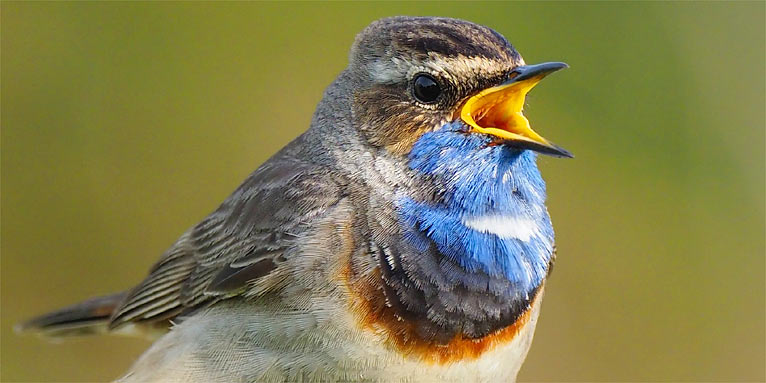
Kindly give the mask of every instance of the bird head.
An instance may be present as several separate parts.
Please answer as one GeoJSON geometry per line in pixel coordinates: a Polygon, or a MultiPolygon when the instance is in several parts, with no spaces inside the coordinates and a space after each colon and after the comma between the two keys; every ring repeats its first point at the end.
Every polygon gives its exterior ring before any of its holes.
{"type": "Polygon", "coordinates": [[[457,19],[425,17],[393,17],[376,21],[360,33],[352,46],[348,71],[354,84],[352,106],[356,127],[371,145],[383,147],[394,153],[406,154],[421,135],[459,120],[464,124],[467,133],[485,135],[493,142],[556,156],[571,157],[569,152],[547,140],[533,130],[522,112],[526,94],[546,75],[566,67],[565,63],[553,62],[527,66],[520,55],[504,37],[490,28],[457,19]]]}

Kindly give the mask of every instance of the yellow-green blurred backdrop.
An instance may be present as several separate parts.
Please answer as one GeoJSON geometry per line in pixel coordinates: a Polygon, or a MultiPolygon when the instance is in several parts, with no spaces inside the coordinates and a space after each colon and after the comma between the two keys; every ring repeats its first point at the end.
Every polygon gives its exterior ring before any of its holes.
{"type": "Polygon", "coordinates": [[[13,3],[1,3],[2,191],[2,351],[2,381],[90,381],[116,378],[149,343],[137,339],[102,337],[52,344],[12,333],[13,324],[22,319],[87,297],[129,288],[144,276],[149,266],[180,234],[214,209],[241,180],[284,144],[305,130],[325,86],[344,68],[353,36],[375,18],[397,14],[453,16],[490,26],[505,35],[530,62],[567,61],[572,67],[542,84],[528,100],[528,116],[538,131],[576,154],[575,160],[541,159],[541,167],[550,189],[549,206],[557,232],[559,257],[548,287],[536,338],[520,378],[529,381],[712,381],[764,380],[764,141],[764,13],[764,2],[708,3],[379,3],[187,3],[151,2],[13,3]]]}

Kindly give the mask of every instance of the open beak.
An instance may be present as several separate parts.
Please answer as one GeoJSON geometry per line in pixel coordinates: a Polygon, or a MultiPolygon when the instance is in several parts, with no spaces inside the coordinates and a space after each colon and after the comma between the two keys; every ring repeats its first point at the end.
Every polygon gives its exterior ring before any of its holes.
{"type": "Polygon", "coordinates": [[[463,106],[460,112],[460,118],[476,132],[494,136],[502,140],[506,143],[520,148],[533,150],[545,154],[561,157],[574,157],[570,152],[550,142],[531,129],[529,122],[522,112],[526,94],[541,80],[549,74],[569,66],[559,61],[534,65],[526,65],[515,68],[511,73],[511,78],[498,86],[486,89],[468,99],[463,106]]]}

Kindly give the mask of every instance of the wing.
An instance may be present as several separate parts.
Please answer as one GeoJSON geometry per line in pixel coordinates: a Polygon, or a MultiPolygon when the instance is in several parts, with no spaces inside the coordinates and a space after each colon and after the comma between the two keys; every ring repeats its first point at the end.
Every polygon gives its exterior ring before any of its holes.
{"type": "Polygon", "coordinates": [[[320,216],[341,199],[344,182],[340,177],[315,165],[283,157],[270,160],[253,173],[219,208],[183,235],[161,258],[151,269],[147,278],[130,292],[111,317],[110,328],[115,328],[129,322],[156,322],[168,320],[224,299],[239,295],[253,282],[273,272],[284,261],[287,250],[316,217],[320,216]]]}

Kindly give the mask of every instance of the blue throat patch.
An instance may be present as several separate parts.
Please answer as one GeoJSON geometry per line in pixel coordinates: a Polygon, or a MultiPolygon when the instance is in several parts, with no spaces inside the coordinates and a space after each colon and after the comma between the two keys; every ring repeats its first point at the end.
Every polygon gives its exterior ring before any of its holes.
{"type": "Polygon", "coordinates": [[[442,195],[437,202],[417,201],[410,195],[402,194],[397,197],[398,216],[407,242],[420,252],[426,252],[432,242],[440,253],[469,272],[482,271],[493,276],[503,276],[511,282],[516,293],[522,297],[538,287],[547,275],[553,250],[554,236],[552,225],[545,204],[546,193],[545,184],[536,165],[536,155],[533,151],[515,149],[506,145],[491,145],[491,138],[478,134],[467,133],[467,127],[460,121],[447,124],[437,131],[426,133],[420,137],[409,154],[409,167],[433,182],[442,195]]]}

